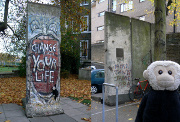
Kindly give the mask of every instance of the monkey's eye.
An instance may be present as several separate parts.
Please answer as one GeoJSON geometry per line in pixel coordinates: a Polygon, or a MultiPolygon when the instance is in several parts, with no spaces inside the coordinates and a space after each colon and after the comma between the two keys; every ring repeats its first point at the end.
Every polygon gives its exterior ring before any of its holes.
{"type": "Polygon", "coordinates": [[[171,75],[172,73],[171,69],[170,71],[169,69],[168,74],[171,75]]]}
{"type": "Polygon", "coordinates": [[[161,75],[163,72],[164,71],[160,70],[157,72],[161,75]]]}

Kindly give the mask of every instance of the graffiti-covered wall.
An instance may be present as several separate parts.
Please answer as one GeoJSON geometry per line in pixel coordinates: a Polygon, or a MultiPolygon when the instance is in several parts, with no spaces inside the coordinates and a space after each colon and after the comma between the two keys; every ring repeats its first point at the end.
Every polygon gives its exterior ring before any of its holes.
{"type": "MultiPolygon", "coordinates": [[[[152,55],[153,48],[152,50],[153,41],[152,43],[153,38],[153,34],[152,24],[135,19],[124,16],[106,12],[105,15],[105,82],[107,83],[114,84],[118,86],[119,102],[124,102],[129,100],[129,95],[128,97],[129,90],[132,85],[134,77],[135,78],[141,78],[143,81],[143,72],[147,67],[152,60],[153,60],[151,55],[152,55]]],[[[116,90],[112,87],[106,87],[105,91],[106,93],[106,101],[105,99],[106,104],[113,105],[115,104],[115,92],[116,90]]]]}
{"type": "Polygon", "coordinates": [[[33,3],[28,3],[28,7],[27,40],[27,59],[26,64],[27,68],[27,74],[26,78],[27,82],[26,105],[26,115],[30,117],[35,116],[43,116],[61,113],[64,113],[60,105],[60,68],[60,43],[61,39],[60,30],[60,8],[52,6],[33,3]]]}

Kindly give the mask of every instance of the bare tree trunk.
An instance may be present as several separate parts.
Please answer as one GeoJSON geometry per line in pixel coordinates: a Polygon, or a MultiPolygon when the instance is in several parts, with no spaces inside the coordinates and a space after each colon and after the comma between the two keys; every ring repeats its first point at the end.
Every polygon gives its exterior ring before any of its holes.
{"type": "Polygon", "coordinates": [[[166,0],[154,0],[155,10],[155,37],[154,57],[155,61],[158,60],[166,60],[166,0]]]}

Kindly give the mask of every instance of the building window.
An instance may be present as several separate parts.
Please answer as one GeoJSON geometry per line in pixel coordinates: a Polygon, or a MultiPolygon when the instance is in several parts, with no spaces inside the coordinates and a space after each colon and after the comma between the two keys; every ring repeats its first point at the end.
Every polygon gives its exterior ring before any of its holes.
{"type": "Polygon", "coordinates": [[[99,0],[98,4],[99,3],[104,2],[106,0],[99,0]]]}
{"type": "Polygon", "coordinates": [[[104,30],[104,26],[99,26],[98,28],[97,26],[97,31],[101,31],[104,30]]]}
{"type": "Polygon", "coordinates": [[[105,11],[98,13],[98,17],[104,16],[105,12],[105,11]]]}
{"type": "Polygon", "coordinates": [[[112,11],[116,11],[116,0],[112,0],[112,11]]]}
{"type": "Polygon", "coordinates": [[[89,30],[89,25],[88,27],[89,23],[89,16],[87,15],[88,16],[83,16],[81,17],[82,21],[81,27],[80,31],[81,29],[81,32],[88,32],[89,30]]]}
{"type": "Polygon", "coordinates": [[[139,0],[139,2],[144,2],[146,0],[139,0]]]}
{"type": "Polygon", "coordinates": [[[97,43],[104,43],[104,40],[99,40],[97,41],[95,42],[97,43]]]}
{"type": "Polygon", "coordinates": [[[145,21],[145,14],[144,16],[140,16],[139,19],[140,20],[145,21]]]}
{"type": "Polygon", "coordinates": [[[120,12],[124,12],[130,10],[134,9],[133,8],[133,1],[129,1],[129,3],[124,3],[120,4],[120,9],[121,7],[120,12]]]}
{"type": "Polygon", "coordinates": [[[80,56],[86,58],[88,57],[88,40],[81,40],[80,43],[80,56]]]}
{"type": "Polygon", "coordinates": [[[82,6],[89,5],[89,4],[88,0],[83,0],[81,4],[80,2],[80,6],[82,6]]]}

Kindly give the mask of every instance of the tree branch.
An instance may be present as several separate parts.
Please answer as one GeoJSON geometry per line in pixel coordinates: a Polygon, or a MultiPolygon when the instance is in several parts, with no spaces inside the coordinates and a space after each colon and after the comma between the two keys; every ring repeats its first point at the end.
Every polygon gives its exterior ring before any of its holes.
{"type": "Polygon", "coordinates": [[[6,0],[5,5],[4,18],[4,22],[0,22],[0,31],[3,31],[4,34],[4,30],[7,29],[7,20],[8,12],[8,8],[9,0],[6,0]]]}
{"type": "Polygon", "coordinates": [[[16,34],[12,28],[7,24],[8,28],[9,27],[13,33],[13,35],[15,35],[18,39],[19,40],[20,40],[20,36],[16,34]]]}

